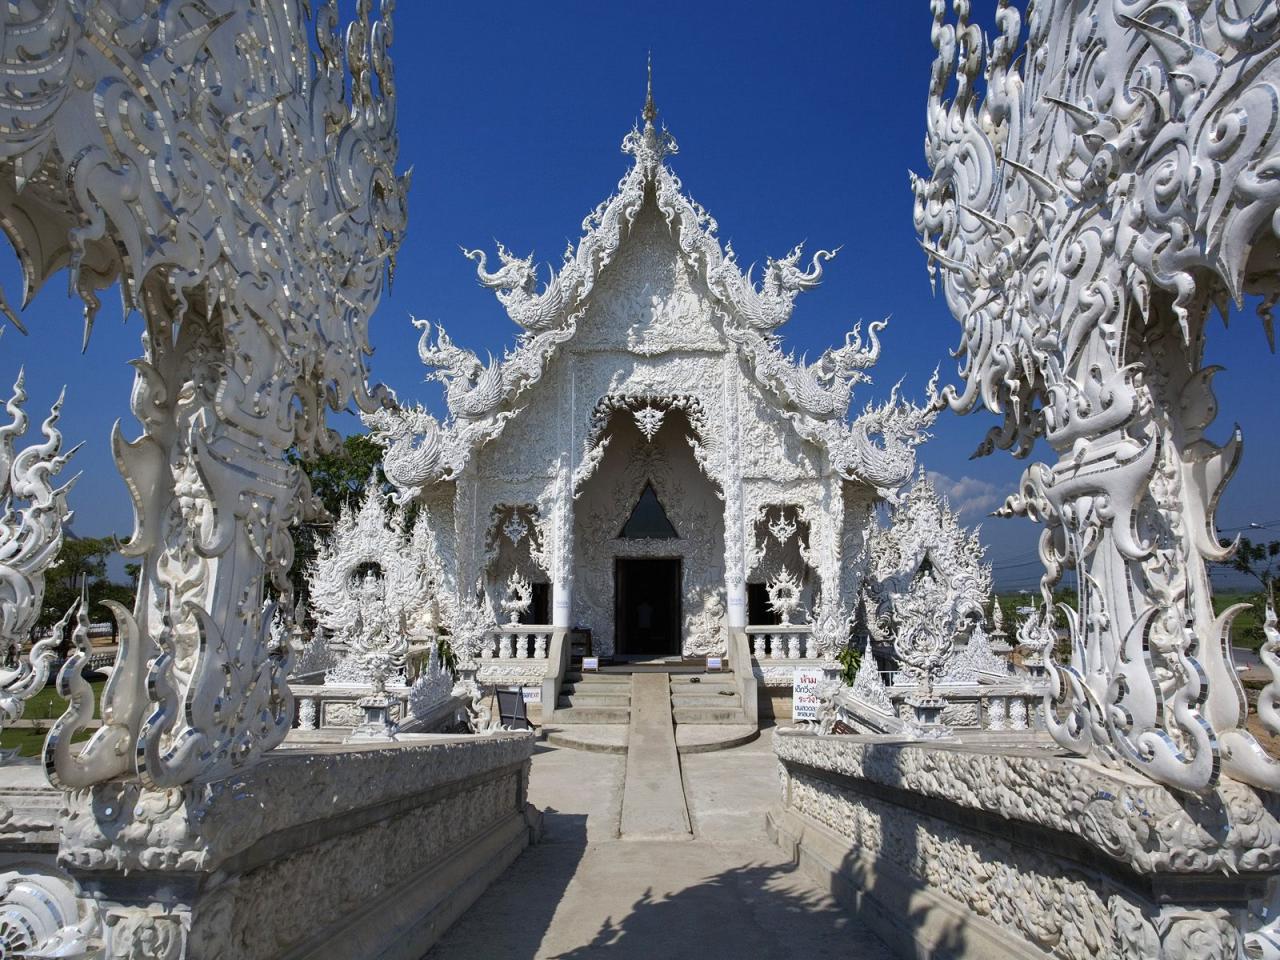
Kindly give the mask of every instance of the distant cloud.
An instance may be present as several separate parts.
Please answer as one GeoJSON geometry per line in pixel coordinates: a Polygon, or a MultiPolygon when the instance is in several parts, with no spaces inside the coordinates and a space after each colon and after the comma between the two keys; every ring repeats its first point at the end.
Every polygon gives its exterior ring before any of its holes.
{"type": "Polygon", "coordinates": [[[957,480],[936,471],[927,471],[927,475],[939,494],[946,497],[954,510],[970,519],[984,515],[1003,502],[1004,497],[996,486],[990,483],[976,478],[965,476],[957,480]]]}

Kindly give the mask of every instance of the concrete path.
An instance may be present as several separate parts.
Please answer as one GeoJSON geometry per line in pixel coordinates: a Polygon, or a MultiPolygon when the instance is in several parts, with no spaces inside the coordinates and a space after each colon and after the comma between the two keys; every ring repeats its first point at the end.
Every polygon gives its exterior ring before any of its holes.
{"type": "Polygon", "coordinates": [[[635,673],[631,682],[631,710],[622,805],[620,835],[623,840],[686,840],[692,837],[673,725],[669,675],[665,673],[635,673]]]}
{"type": "Polygon", "coordinates": [[[755,960],[762,958],[821,960],[889,960],[893,956],[879,940],[794,870],[764,835],[764,813],[775,801],[779,781],[768,729],[758,741],[727,751],[681,757],[693,839],[674,841],[618,840],[625,757],[538,745],[530,781],[530,801],[545,811],[545,839],[524,853],[427,955],[427,960],[541,960],[603,957],[609,960],[672,958],[755,960]]]}

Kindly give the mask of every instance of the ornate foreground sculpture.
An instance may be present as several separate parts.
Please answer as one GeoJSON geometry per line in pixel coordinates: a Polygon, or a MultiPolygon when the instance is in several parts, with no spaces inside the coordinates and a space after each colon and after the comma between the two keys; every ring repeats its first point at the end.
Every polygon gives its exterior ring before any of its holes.
{"type": "MultiPolygon", "coordinates": [[[[103,697],[103,724],[85,746],[51,742],[45,759],[55,783],[78,788],[137,773],[147,785],[168,787],[224,775],[280,741],[293,715],[284,670],[288,654],[271,643],[264,589],[269,582],[288,605],[292,547],[287,527],[308,497],[304,477],[283,455],[293,445],[304,454],[329,444],[324,407],[374,406],[364,375],[365,327],[404,227],[404,180],[395,177],[395,91],[386,56],[390,24],[370,22],[366,0],[344,46],[337,33],[335,5],[320,6],[314,54],[308,42],[305,4],[216,2],[199,6],[93,4],[92,15],[78,3],[61,0],[27,14],[10,11],[0,50],[0,164],[11,187],[0,193],[3,222],[24,266],[29,289],[66,263],[72,288],[84,300],[87,338],[103,287],[119,281],[125,308],[141,312],[147,327],[132,402],[144,434],[131,442],[116,430],[113,452],[135,502],[136,529],[124,551],[142,564],[139,598],[132,614],[120,609],[121,654],[103,697]],[[348,98],[343,55],[353,71],[348,98]]],[[[77,712],[68,737],[90,717],[77,712]]]]}
{"type": "Polygon", "coordinates": [[[335,440],[324,424],[326,408],[373,408],[383,396],[366,386],[367,320],[379,300],[404,228],[406,179],[396,177],[396,93],[388,59],[391,21],[372,22],[370,0],[361,0],[344,42],[338,32],[337,3],[318,3],[312,42],[310,4],[297,0],[212,0],[202,3],[54,0],[7,6],[0,16],[0,220],[23,263],[27,296],[62,266],[84,305],[87,340],[103,288],[118,283],[125,310],[141,312],[145,327],[131,404],[143,434],[131,441],[117,428],[112,449],[135,505],[135,531],[124,552],[140,561],[139,593],[132,612],[116,607],[121,649],[101,701],[102,724],[85,744],[72,742],[93,718],[94,701],[71,657],[59,680],[73,702],[46,742],[44,761],[51,782],[67,790],[60,862],[94,888],[109,956],[209,955],[231,939],[228,928],[191,935],[195,901],[210,896],[210,810],[228,775],[245,772],[286,735],[294,713],[286,680],[291,646],[272,639],[269,585],[289,608],[290,524],[310,498],[305,477],[284,453],[313,454],[335,440]],[[181,862],[183,893],[166,900],[140,898],[119,873],[175,868],[181,862]]]}
{"type": "MultiPolygon", "coordinates": [[[[926,150],[931,176],[914,178],[915,222],[952,311],[960,322],[963,389],[944,392],[951,408],[964,414],[980,404],[1003,418],[980,448],[1028,454],[1039,436],[1048,440],[1059,461],[1029,466],[1002,512],[1042,521],[1043,617],[1052,615],[1051,589],[1070,565],[1077,571],[1081,602],[1069,611],[1071,662],[1049,666],[1056,698],[1066,715],[1050,709],[1049,726],[1059,744],[1079,752],[1123,759],[1155,780],[1185,791],[1206,792],[1222,774],[1268,789],[1280,790],[1280,766],[1245,729],[1246,703],[1233,662],[1228,628],[1241,606],[1214,615],[1207,564],[1231,555],[1215,534],[1214,509],[1241,453],[1238,429],[1221,447],[1204,435],[1217,411],[1211,384],[1217,368],[1202,365],[1208,309],[1260,293],[1267,336],[1272,337],[1270,310],[1280,293],[1275,216],[1280,209],[1280,57],[1280,23],[1273,4],[1188,3],[1140,4],[1117,0],[1051,0],[1031,5],[1025,51],[1015,60],[1021,15],[1003,0],[997,12],[998,34],[986,45],[960,0],[955,24],[946,22],[944,0],[934,0],[933,41],[938,53],[930,86],[926,150]],[[954,99],[945,100],[954,70],[954,99]]],[[[1259,715],[1265,728],[1280,734],[1276,716],[1259,715]]]]}
{"type": "MultiPolygon", "coordinates": [[[[59,396],[42,426],[44,441],[15,452],[15,441],[27,431],[28,417],[22,407],[26,399],[25,372],[20,372],[6,407],[11,421],[0,427],[0,499],[4,500],[0,522],[0,656],[12,648],[20,652],[28,640],[42,608],[46,570],[55,562],[72,516],[66,498],[76,478],[56,488],[52,483],[78,448],[62,453],[62,436],[57,427],[63,397],[59,396]],[[28,504],[19,511],[15,505],[20,502],[28,504]]],[[[0,669],[0,729],[21,717],[25,701],[45,687],[66,619],[49,636],[35,643],[25,659],[0,669]]]]}

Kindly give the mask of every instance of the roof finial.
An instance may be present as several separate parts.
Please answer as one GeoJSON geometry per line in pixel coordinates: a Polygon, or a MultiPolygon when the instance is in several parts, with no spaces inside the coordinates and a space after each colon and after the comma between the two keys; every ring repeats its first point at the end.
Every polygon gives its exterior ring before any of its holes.
{"type": "Polygon", "coordinates": [[[652,88],[652,58],[651,51],[649,51],[647,62],[647,89],[646,100],[643,113],[643,116],[647,124],[652,124],[657,117],[658,113],[653,97],[652,88]]]}

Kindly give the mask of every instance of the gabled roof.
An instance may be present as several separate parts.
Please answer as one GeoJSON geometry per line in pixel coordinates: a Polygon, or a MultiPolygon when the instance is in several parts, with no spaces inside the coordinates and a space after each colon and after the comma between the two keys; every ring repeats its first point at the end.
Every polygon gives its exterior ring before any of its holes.
{"type": "Polygon", "coordinates": [[[936,414],[931,405],[919,408],[899,403],[896,390],[887,405],[867,408],[855,425],[847,422],[853,387],[864,380],[881,353],[877,335],[885,322],[871,323],[866,341],[857,325],[840,347],[826,350],[812,365],[781,352],[778,330],[790,318],[797,295],[821,282],[823,266],[836,253],[819,249],[804,268],[800,244],[781,259],[768,259],[760,284],[739,269],[732,246],[719,244],[716,221],[683,191],[681,182],[665,161],[679,149],[669,131],[655,127],[656,110],[648,99],[643,128],[633,127],[622,142],[622,151],[635,159],[615,193],[584,218],[582,238],[569,248],[540,291],[534,257],[519,258],[498,244],[498,267],[491,271],[484,251],[468,250],[482,285],[491,289],[521,331],[516,346],[485,365],[474,352],[456,345],[442,328],[420,320],[419,357],[445,387],[449,418],[441,425],[421,408],[379,412],[365,419],[387,450],[386,474],[408,496],[436,477],[455,477],[477,448],[500,434],[506,421],[523,407],[526,391],[540,380],[554,356],[576,335],[587,301],[605,267],[613,261],[644,204],[654,201],[671,230],[681,257],[705,282],[726,334],[766,393],[805,439],[824,447],[836,472],[893,490],[911,477],[915,447],[936,414]],[[887,441],[883,449],[871,440],[877,434],[887,441]]]}

